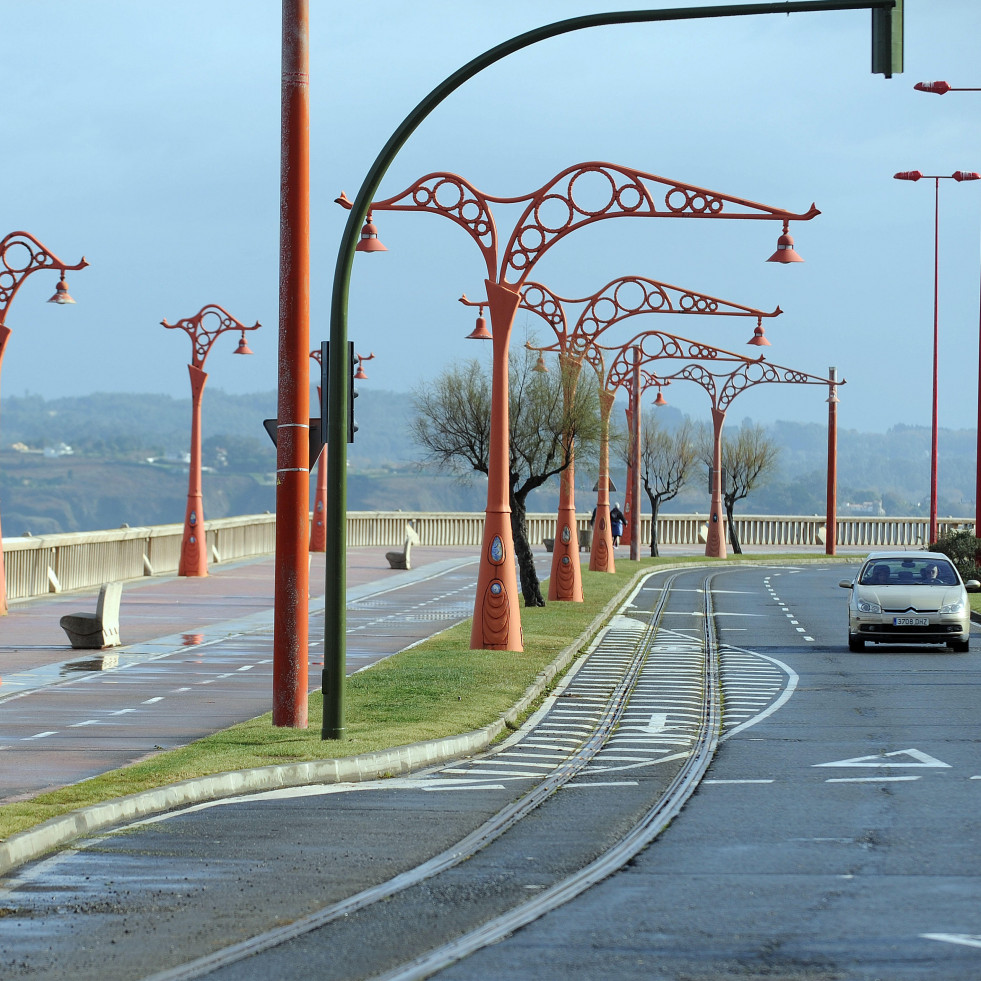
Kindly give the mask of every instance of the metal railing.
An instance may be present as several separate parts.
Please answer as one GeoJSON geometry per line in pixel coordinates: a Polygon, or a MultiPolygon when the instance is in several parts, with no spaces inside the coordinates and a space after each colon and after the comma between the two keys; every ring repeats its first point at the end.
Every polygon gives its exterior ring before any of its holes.
{"type": "MultiPolygon", "coordinates": [[[[131,579],[177,572],[183,528],[182,524],[3,539],[8,600],[24,599],[49,593],[93,587],[109,581],[131,579]]],[[[347,540],[349,548],[403,545],[410,520],[423,545],[480,547],[483,527],[483,512],[348,512],[347,540]]],[[[205,522],[210,563],[215,564],[272,554],[275,549],[275,515],[265,513],[205,522]]],[[[836,545],[859,548],[924,547],[928,541],[929,519],[914,517],[838,517],[836,545]]],[[[748,515],[735,518],[739,542],[744,546],[785,546],[789,548],[825,548],[827,522],[820,516],[766,516],[748,515]]],[[[667,514],[658,516],[658,542],[666,546],[704,545],[707,533],[707,517],[696,514],[667,514]]],[[[536,513],[526,516],[529,543],[538,545],[555,534],[556,515],[536,513]]],[[[975,528],[973,518],[947,518],[939,521],[939,535],[975,528]]],[[[650,543],[651,519],[648,515],[641,518],[641,542],[650,543]]],[[[589,528],[588,513],[576,516],[580,532],[589,528]]]]}

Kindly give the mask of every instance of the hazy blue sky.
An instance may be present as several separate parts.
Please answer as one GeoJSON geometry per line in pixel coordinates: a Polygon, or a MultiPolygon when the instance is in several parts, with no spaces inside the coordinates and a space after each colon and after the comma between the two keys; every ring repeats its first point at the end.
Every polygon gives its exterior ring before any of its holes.
{"type": "MultiPolygon", "coordinates": [[[[883,430],[896,423],[929,424],[933,301],[933,184],[894,181],[898,169],[938,174],[981,169],[981,93],[915,93],[915,81],[945,79],[957,86],[980,86],[981,5],[975,0],[906,0],[906,73],[888,80],[870,74],[870,14],[863,10],[595,29],[538,44],[484,72],[438,108],[406,145],[381,187],[390,197],[430,171],[454,171],[491,195],[517,196],[531,191],[571,164],[595,159],[616,163],[798,212],[815,202],[823,215],[791,229],[805,264],[766,264],[781,229],[771,222],[608,221],[565,238],[537,267],[536,277],[564,296],[588,295],[618,275],[644,275],[785,315],[766,324],[769,360],[822,376],[834,364],[845,379],[839,417],[842,427],[883,430]]],[[[233,358],[234,336],[220,338],[208,359],[209,386],[242,393],[276,387],[278,293],[280,4],[274,0],[33,0],[0,0],[4,63],[2,234],[28,230],[67,263],[86,255],[92,266],[68,277],[76,307],[47,305],[57,277],[34,273],[10,307],[2,395],[151,391],[187,397],[188,338],[162,327],[213,302],[262,329],[248,338],[255,357],[233,358]]],[[[414,105],[447,75],[485,49],[534,26],[582,13],[645,6],[621,0],[523,0],[341,3],[312,0],[311,91],[313,292],[311,347],[326,337],[332,271],[345,214],[332,201],[343,188],[352,198],[382,144],[414,105]]],[[[382,214],[376,219],[387,254],[358,256],[352,290],[350,332],[360,351],[376,353],[365,385],[404,391],[455,359],[490,353],[465,339],[475,318],[456,298],[483,295],[483,262],[467,234],[445,219],[419,214],[382,214]]],[[[941,426],[974,427],[977,411],[981,183],[941,182],[941,426]]],[[[734,403],[729,418],[827,420],[826,388],[773,385],[747,391],[734,403]]],[[[633,322],[742,351],[754,324],[732,319],[657,316],[633,322]]],[[[667,392],[670,403],[702,419],[709,405],[702,389],[678,384],[667,392]]],[[[514,221],[503,208],[496,215],[502,234],[514,221]]]]}

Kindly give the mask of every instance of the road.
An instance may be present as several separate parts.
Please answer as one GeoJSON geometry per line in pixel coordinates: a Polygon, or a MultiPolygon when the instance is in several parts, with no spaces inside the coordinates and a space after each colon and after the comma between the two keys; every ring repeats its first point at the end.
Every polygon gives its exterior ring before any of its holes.
{"type": "MultiPolygon", "coordinates": [[[[720,569],[712,580],[726,719],[714,757],[691,799],[656,839],[621,870],[532,923],[440,972],[446,979],[733,979],[975,979],[981,976],[981,870],[976,829],[981,780],[976,718],[981,682],[977,654],[880,648],[852,655],[845,646],[845,599],[836,582],[847,569],[817,566],[720,569]]],[[[208,950],[303,916],[425,860],[498,812],[517,792],[563,766],[561,749],[594,711],[593,699],[570,690],[554,704],[566,721],[561,732],[536,719],[520,761],[509,746],[501,756],[402,780],[274,795],[193,811],[130,829],[27,868],[0,893],[0,973],[5,978],[177,978],[169,969],[208,950]]],[[[401,931],[435,940],[467,902],[485,903],[490,917],[508,894],[537,891],[624,833],[642,795],[667,784],[687,746],[684,727],[665,726],[691,697],[686,656],[697,647],[698,600],[704,571],[679,574],[649,675],[641,675],[631,699],[639,711],[622,719],[578,789],[561,790],[487,850],[479,862],[452,870],[449,884],[418,885],[409,906],[373,921],[375,932],[360,932],[354,917],[217,969],[214,978],[352,977],[346,961],[401,931]],[[666,709],[640,703],[652,684],[676,677],[680,686],[666,709]]],[[[610,628],[638,630],[661,575],[610,628]]],[[[599,677],[614,670],[615,636],[587,660],[599,677]]]]}

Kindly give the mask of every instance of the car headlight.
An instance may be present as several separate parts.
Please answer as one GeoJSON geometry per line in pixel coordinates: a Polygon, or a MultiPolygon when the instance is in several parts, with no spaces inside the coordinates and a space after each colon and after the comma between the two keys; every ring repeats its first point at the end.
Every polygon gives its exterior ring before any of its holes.
{"type": "Polygon", "coordinates": [[[877,614],[881,613],[881,609],[879,604],[865,599],[861,599],[857,601],[857,606],[858,612],[862,613],[877,614]]]}
{"type": "Polygon", "coordinates": [[[941,607],[939,612],[942,614],[959,614],[963,612],[965,607],[963,600],[958,600],[956,601],[945,605],[941,607]]]}

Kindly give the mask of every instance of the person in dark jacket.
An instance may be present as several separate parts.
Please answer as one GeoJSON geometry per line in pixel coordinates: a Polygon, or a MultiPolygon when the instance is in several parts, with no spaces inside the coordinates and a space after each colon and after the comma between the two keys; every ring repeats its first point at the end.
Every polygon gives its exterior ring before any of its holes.
{"type": "Polygon", "coordinates": [[[614,548],[618,545],[624,529],[625,518],[619,507],[619,503],[616,501],[610,511],[612,541],[614,548]]]}

